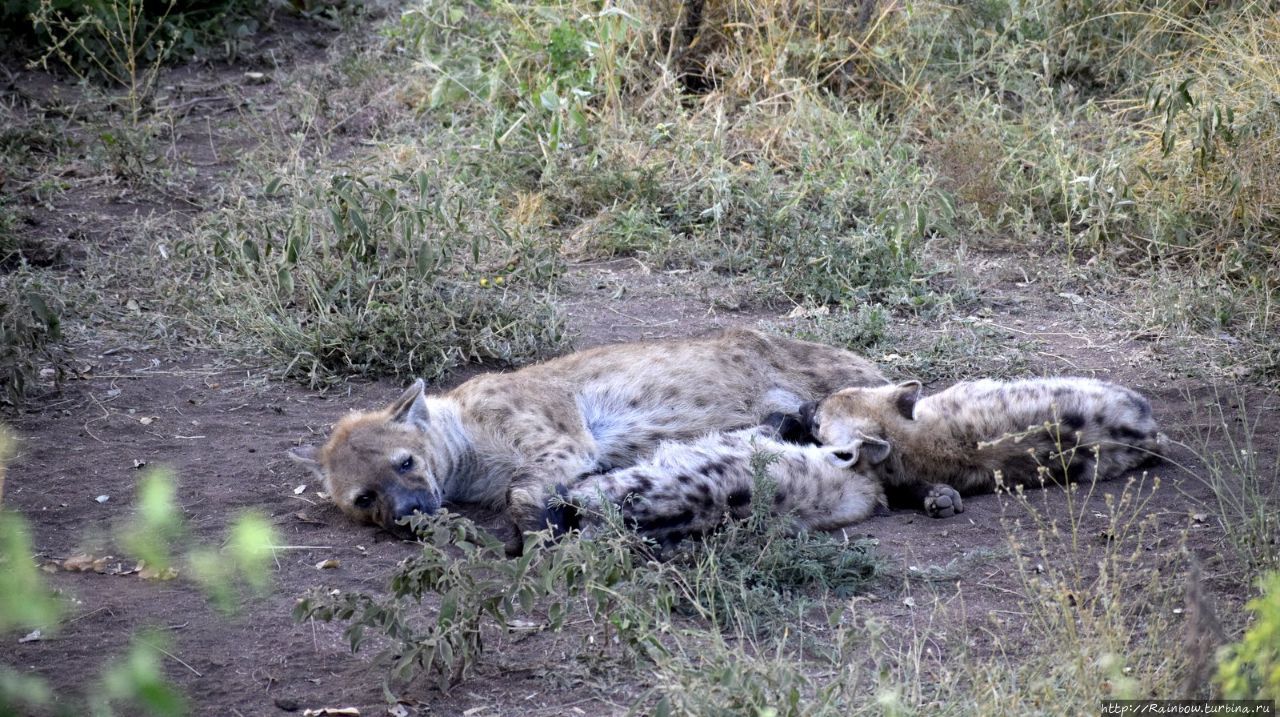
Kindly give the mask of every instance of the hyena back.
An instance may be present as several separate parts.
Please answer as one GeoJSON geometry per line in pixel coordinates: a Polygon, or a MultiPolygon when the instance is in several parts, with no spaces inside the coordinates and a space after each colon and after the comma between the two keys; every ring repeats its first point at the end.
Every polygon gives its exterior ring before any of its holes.
{"type": "Polygon", "coordinates": [[[664,441],[690,441],[711,432],[749,427],[771,412],[796,412],[804,401],[816,399],[842,386],[880,385],[888,382],[872,364],[846,350],[734,328],[708,338],[612,345],[579,352],[512,372],[479,375],[443,395],[426,396],[419,381],[387,409],[349,414],[338,422],[325,446],[296,448],[291,455],[318,473],[336,504],[350,516],[398,531],[398,520],[414,511],[435,512],[443,502],[476,503],[506,510],[517,529],[508,547],[514,554],[522,544],[521,531],[541,528],[546,498],[555,485],[569,484],[579,475],[627,467],[649,456],[664,441]]]}
{"type": "Polygon", "coordinates": [[[565,508],[548,507],[549,524],[561,531],[576,527],[590,528],[602,518],[605,503],[616,506],[626,524],[661,544],[671,544],[712,531],[728,519],[745,519],[760,500],[766,501],[769,513],[786,521],[788,532],[833,530],[864,520],[886,504],[882,484],[867,474],[869,464],[883,460],[890,444],[872,439],[862,439],[845,446],[799,445],[778,440],[773,430],[763,427],[708,435],[692,442],[664,442],[650,459],[633,466],[603,474],[582,477],[561,494],[565,508]],[[756,471],[763,470],[767,479],[758,485],[756,471]],[[767,495],[756,494],[763,486],[771,489],[767,495]]]}
{"type": "MultiPolygon", "coordinates": [[[[922,399],[919,381],[871,388],[846,388],[805,410],[811,432],[819,442],[840,444],[860,435],[885,439],[892,447],[888,458],[878,469],[887,488],[919,496],[939,492],[938,483],[955,489],[953,512],[962,511],[959,495],[994,491],[999,473],[1007,483],[1037,487],[1048,481],[1108,480],[1159,457],[1162,440],[1148,400],[1124,386],[1088,378],[1042,378],[1013,381],[981,380],[961,383],[922,399]]],[[[930,506],[926,498],[925,508],[935,514],[946,513],[930,506]]]]}

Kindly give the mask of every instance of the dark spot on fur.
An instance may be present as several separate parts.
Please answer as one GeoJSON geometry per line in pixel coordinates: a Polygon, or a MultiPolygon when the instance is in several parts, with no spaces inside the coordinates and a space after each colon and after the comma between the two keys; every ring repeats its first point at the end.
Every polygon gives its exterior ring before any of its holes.
{"type": "Polygon", "coordinates": [[[774,497],[774,501],[773,501],[775,505],[781,505],[786,499],[786,493],[783,491],[777,491],[774,497]]]}
{"type": "Polygon", "coordinates": [[[1067,473],[1066,477],[1069,482],[1077,482],[1086,477],[1087,472],[1091,469],[1092,461],[1077,459],[1072,461],[1067,467],[1067,473]]]}
{"type": "Polygon", "coordinates": [[[711,509],[714,505],[714,501],[708,491],[700,496],[698,500],[701,507],[707,510],[711,509]]]}
{"type": "Polygon", "coordinates": [[[699,409],[704,409],[708,406],[708,402],[705,398],[701,397],[696,397],[693,402],[695,407],[699,409]]]}
{"type": "Polygon", "coordinates": [[[640,406],[640,402],[638,398],[631,398],[628,403],[628,407],[631,409],[638,409],[640,406]]]}
{"type": "Polygon", "coordinates": [[[1147,439],[1148,435],[1140,431],[1138,431],[1126,425],[1112,427],[1110,430],[1111,437],[1117,440],[1140,441],[1147,439]]]}
{"type": "Polygon", "coordinates": [[[727,504],[730,508],[734,508],[742,506],[750,502],[751,498],[751,490],[747,488],[739,488],[730,493],[727,497],[727,504]]]}
{"type": "Polygon", "coordinates": [[[716,478],[722,476],[725,471],[725,467],[723,463],[719,462],[713,462],[706,465],[702,470],[703,475],[712,478],[716,478]]]}
{"type": "Polygon", "coordinates": [[[676,479],[680,484],[685,485],[689,484],[693,479],[690,475],[686,474],[679,474],[676,479]]]}
{"type": "Polygon", "coordinates": [[[694,518],[693,513],[691,509],[686,509],[676,514],[649,519],[638,519],[636,522],[637,527],[643,531],[654,531],[668,529],[686,525],[694,518]]]}
{"type": "Polygon", "coordinates": [[[1060,423],[1062,428],[1073,432],[1081,430],[1085,424],[1085,418],[1081,414],[1074,412],[1067,412],[1062,415],[1060,423]]]}
{"type": "Polygon", "coordinates": [[[556,421],[554,425],[557,431],[561,433],[566,434],[570,432],[568,424],[563,421],[556,421]]]}
{"type": "Polygon", "coordinates": [[[652,486],[652,480],[647,476],[638,476],[636,479],[636,485],[635,492],[641,493],[645,493],[651,490],[652,486]]]}

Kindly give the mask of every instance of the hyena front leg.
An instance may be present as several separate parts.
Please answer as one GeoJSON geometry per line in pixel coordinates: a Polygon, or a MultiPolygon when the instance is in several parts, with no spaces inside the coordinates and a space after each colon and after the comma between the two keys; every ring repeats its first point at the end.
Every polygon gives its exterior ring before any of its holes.
{"type": "Polygon", "coordinates": [[[525,532],[539,531],[547,527],[546,507],[557,486],[570,485],[576,477],[594,472],[598,461],[593,445],[567,441],[561,441],[549,445],[533,457],[514,467],[507,495],[507,511],[513,525],[513,531],[505,546],[509,556],[517,556],[523,553],[525,532]]]}

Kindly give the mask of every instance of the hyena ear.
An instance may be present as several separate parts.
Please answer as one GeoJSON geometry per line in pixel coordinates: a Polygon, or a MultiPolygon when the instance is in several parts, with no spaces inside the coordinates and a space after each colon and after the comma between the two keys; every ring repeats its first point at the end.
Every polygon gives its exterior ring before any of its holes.
{"type": "Polygon", "coordinates": [[[873,465],[884,462],[888,458],[890,451],[890,445],[887,441],[867,436],[859,432],[853,443],[842,447],[829,447],[825,449],[829,460],[840,468],[852,468],[863,456],[873,465]]]}
{"type": "Polygon", "coordinates": [[[798,410],[798,419],[800,423],[805,430],[812,431],[813,427],[813,421],[818,405],[818,401],[807,401],[802,403],[798,410]]]}
{"type": "Polygon", "coordinates": [[[851,468],[858,462],[860,446],[856,442],[848,446],[838,447],[824,447],[827,459],[838,468],[845,469],[851,468]]]}
{"type": "Polygon", "coordinates": [[[922,389],[921,382],[914,380],[901,383],[895,387],[895,407],[902,416],[909,420],[914,420],[914,408],[920,397],[922,389]]]}
{"type": "Polygon", "coordinates": [[[865,456],[872,465],[876,465],[884,462],[889,457],[891,450],[891,445],[888,441],[866,435],[859,433],[861,441],[860,449],[863,456],[865,456]]]}
{"type": "Polygon", "coordinates": [[[416,426],[420,429],[425,429],[428,421],[428,411],[424,393],[425,385],[422,379],[417,379],[392,405],[388,410],[394,422],[405,423],[416,426]]]}
{"type": "Polygon", "coordinates": [[[303,445],[289,449],[287,453],[291,459],[313,471],[317,475],[323,477],[323,473],[322,466],[319,459],[319,448],[313,445],[303,445]]]}

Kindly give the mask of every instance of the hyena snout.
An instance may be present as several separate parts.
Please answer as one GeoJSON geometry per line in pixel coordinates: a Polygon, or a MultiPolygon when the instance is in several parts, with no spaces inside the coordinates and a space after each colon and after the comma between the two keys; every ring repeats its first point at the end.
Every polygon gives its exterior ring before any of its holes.
{"type": "Polygon", "coordinates": [[[392,532],[401,534],[412,533],[411,529],[397,523],[402,519],[412,515],[416,512],[429,515],[439,511],[442,505],[441,497],[437,491],[421,487],[396,487],[386,493],[384,497],[385,508],[380,514],[382,527],[392,532]]]}

